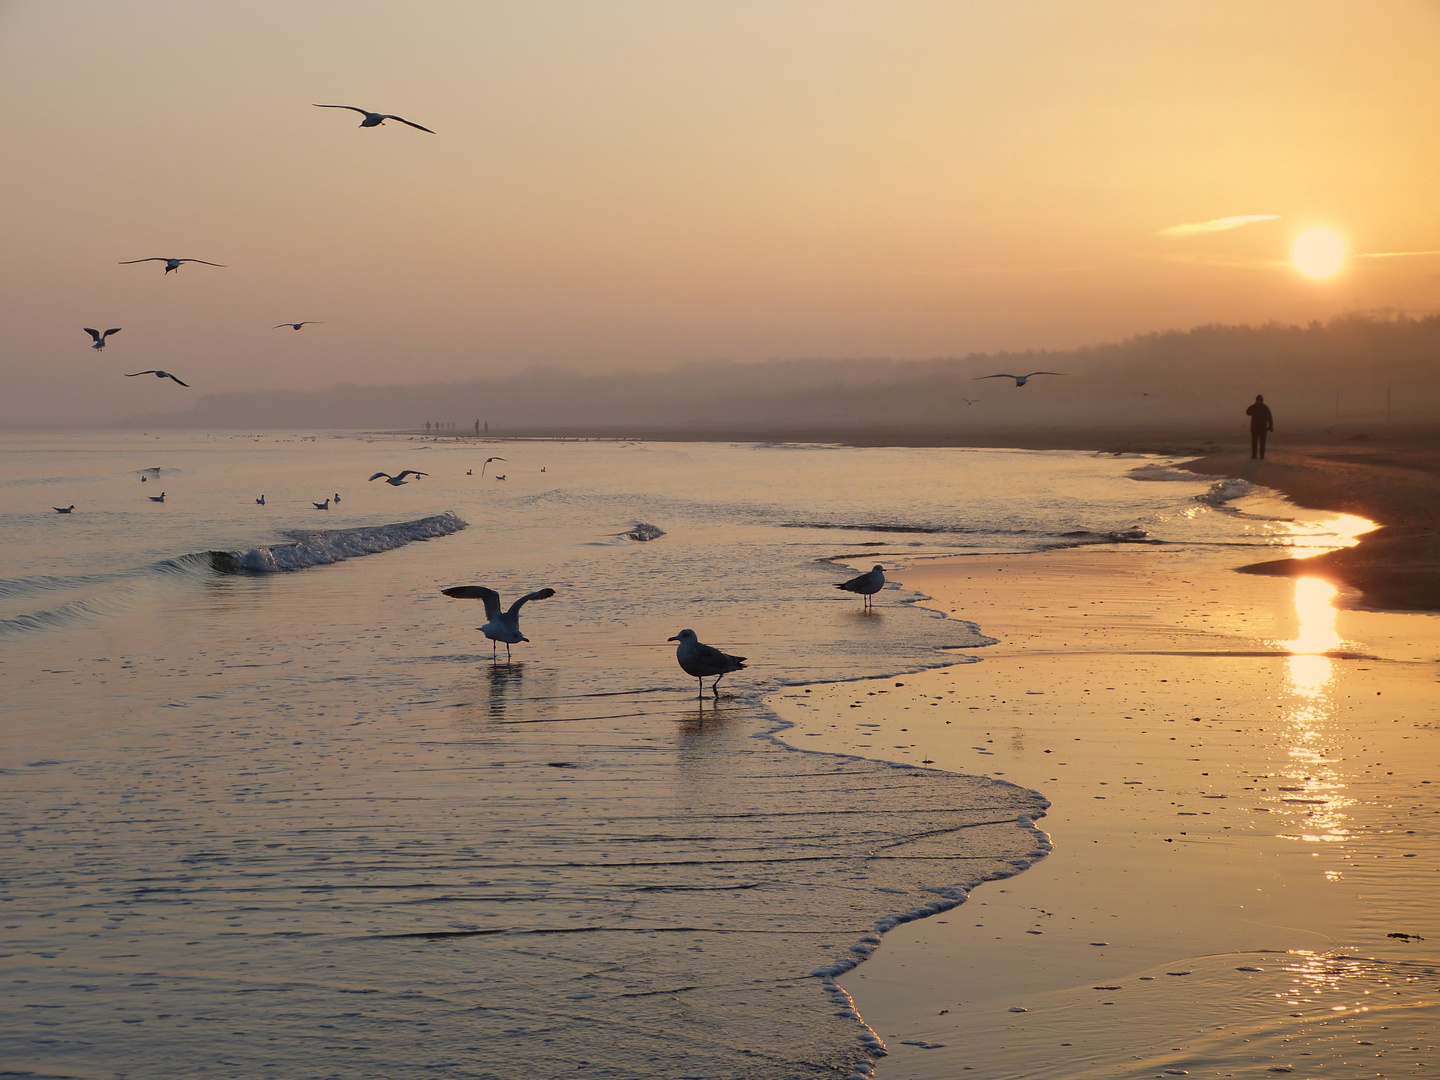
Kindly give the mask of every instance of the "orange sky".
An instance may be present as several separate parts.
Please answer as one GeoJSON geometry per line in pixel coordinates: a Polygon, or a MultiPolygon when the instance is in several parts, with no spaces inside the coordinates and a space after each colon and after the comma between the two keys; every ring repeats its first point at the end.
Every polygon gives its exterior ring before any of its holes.
{"type": "Polygon", "coordinates": [[[1203,2],[678,3],[320,3],[64,2],[0,3],[0,100],[5,101],[0,214],[0,424],[97,419],[183,407],[212,391],[469,378],[545,363],[594,370],[778,357],[927,357],[1006,348],[1063,347],[1208,322],[1303,321],[1358,307],[1440,310],[1440,255],[1352,259],[1336,277],[1313,281],[1287,265],[1294,236],[1317,223],[1341,232],[1351,253],[1440,251],[1440,8],[1433,3],[1203,2]],[[358,114],[310,107],[332,101],[395,112],[436,130],[435,136],[395,124],[360,131],[358,114]],[[1276,215],[1226,230],[1159,235],[1174,226],[1247,215],[1276,215]],[[119,259],[191,255],[225,267],[118,266],[119,259]],[[194,389],[119,374],[151,366],[177,371],[194,389]],[[82,326],[124,326],[103,354],[92,352],[82,326]],[[326,320],[298,333],[271,325],[297,319],[326,320]]]}

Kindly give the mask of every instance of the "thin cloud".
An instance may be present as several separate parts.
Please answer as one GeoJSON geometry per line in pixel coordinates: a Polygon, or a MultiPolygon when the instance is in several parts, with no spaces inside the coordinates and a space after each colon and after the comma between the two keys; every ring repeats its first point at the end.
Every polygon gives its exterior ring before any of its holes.
{"type": "Polygon", "coordinates": [[[1381,252],[1373,253],[1357,253],[1353,258],[1392,258],[1426,256],[1435,256],[1440,255],[1440,250],[1426,250],[1420,251],[1381,252]]]}
{"type": "Polygon", "coordinates": [[[1157,236],[1180,237],[1215,232],[1226,231],[1257,222],[1277,220],[1279,215],[1246,215],[1225,217],[1198,223],[1176,225],[1157,231],[1157,236]]]}

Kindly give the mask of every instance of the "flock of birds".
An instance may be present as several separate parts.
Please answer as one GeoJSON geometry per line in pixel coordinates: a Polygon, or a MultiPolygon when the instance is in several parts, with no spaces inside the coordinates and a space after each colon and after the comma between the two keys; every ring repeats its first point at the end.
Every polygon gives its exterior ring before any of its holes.
{"type": "MultiPolygon", "coordinates": [[[[363,115],[360,128],[371,128],[380,126],[387,120],[395,120],[419,130],[434,134],[433,130],[405,119],[397,115],[374,112],[356,106],[332,104],[315,104],[315,107],[352,110],[363,115]]],[[[190,263],[222,268],[227,265],[196,258],[165,257],[155,256],[131,260],[121,260],[119,265],[131,265],[149,262],[160,262],[164,264],[164,276],[177,271],[183,264],[190,263]]],[[[84,331],[92,337],[94,350],[100,351],[105,348],[109,337],[120,332],[122,328],[116,327],[102,331],[86,327],[84,331]]],[[[153,375],[160,379],[169,379],[183,387],[191,386],[174,374],[160,369],[149,369],[134,373],[128,373],[126,377],[153,375]]],[[[276,324],[273,328],[289,327],[297,331],[307,325],[319,324],[323,320],[303,320],[276,324]]]]}
{"type": "MultiPolygon", "coordinates": [[[[442,594],[451,598],[483,600],[487,622],[478,628],[492,643],[492,661],[498,661],[498,643],[506,643],[508,663],[511,657],[511,645],[530,641],[519,629],[520,608],[532,601],[547,599],[557,594],[549,587],[520,596],[508,609],[502,610],[499,593],[489,587],[478,585],[466,585],[443,589],[442,594]]],[[[688,675],[698,679],[698,696],[703,700],[704,679],[713,677],[712,694],[718,700],[718,683],[725,675],[744,668],[747,657],[731,654],[701,642],[694,630],[686,628],[667,640],[677,643],[676,658],[680,668],[688,675]]],[[[877,564],[870,571],[838,584],[835,588],[862,595],[865,611],[873,608],[873,596],[883,588],[885,581],[883,565],[877,564]]]]}

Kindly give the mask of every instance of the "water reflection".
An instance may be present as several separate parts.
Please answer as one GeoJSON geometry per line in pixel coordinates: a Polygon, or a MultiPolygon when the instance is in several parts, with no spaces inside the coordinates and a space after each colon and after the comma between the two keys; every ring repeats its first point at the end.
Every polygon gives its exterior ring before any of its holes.
{"type": "Polygon", "coordinates": [[[1340,514],[1333,518],[1318,522],[1287,522],[1292,557],[1298,559],[1309,559],[1338,549],[1356,546],[1359,537],[1378,528],[1376,522],[1353,514],[1340,514]]]}
{"type": "Polygon", "coordinates": [[[1342,642],[1336,627],[1337,614],[1333,602],[1338,590],[1330,583],[1318,578],[1304,577],[1295,580],[1294,604],[1298,627],[1296,639],[1281,643],[1291,654],[1289,661],[1289,676],[1292,690],[1304,697],[1314,699],[1320,695],[1332,678],[1332,660],[1325,654],[1338,648],[1342,642]]]}

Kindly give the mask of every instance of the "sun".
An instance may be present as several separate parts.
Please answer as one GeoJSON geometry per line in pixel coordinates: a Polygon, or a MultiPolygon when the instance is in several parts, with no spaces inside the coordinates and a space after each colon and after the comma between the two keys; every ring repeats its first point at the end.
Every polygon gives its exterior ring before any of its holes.
{"type": "Polygon", "coordinates": [[[1345,243],[1341,236],[1328,228],[1314,227],[1302,232],[1297,238],[1292,250],[1292,261],[1297,270],[1310,277],[1320,278],[1332,276],[1343,267],[1345,260],[1345,243]]]}

